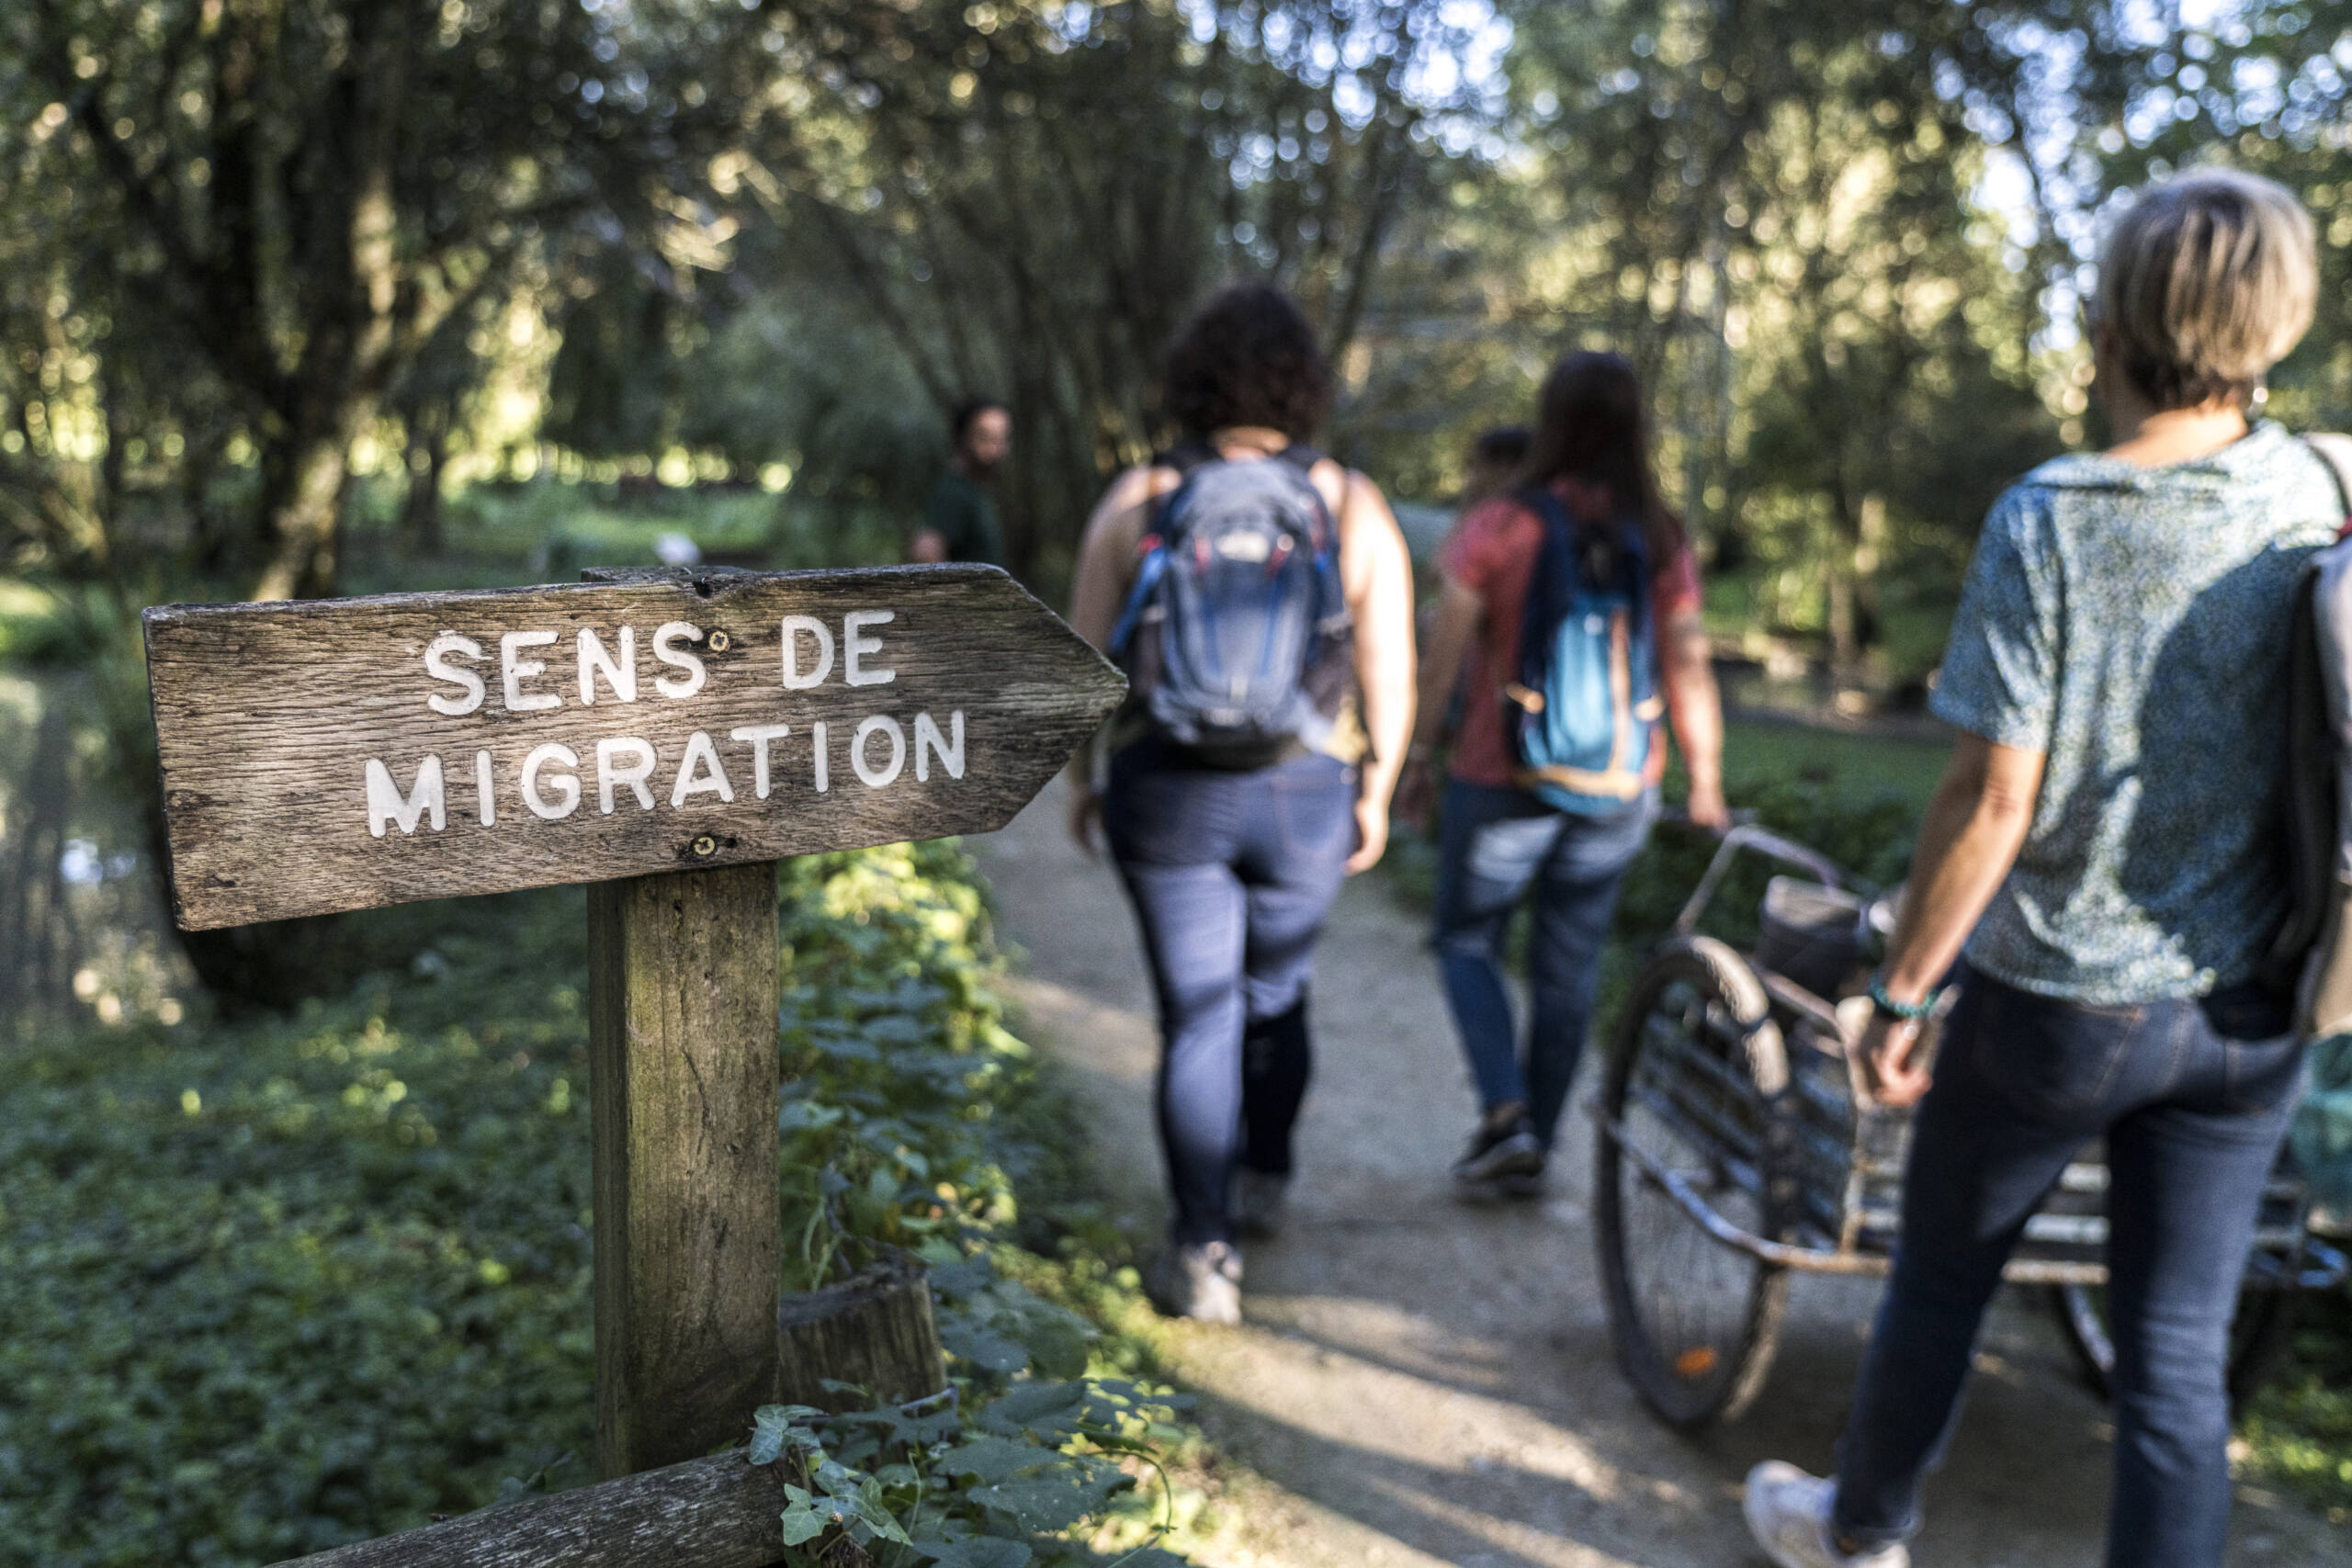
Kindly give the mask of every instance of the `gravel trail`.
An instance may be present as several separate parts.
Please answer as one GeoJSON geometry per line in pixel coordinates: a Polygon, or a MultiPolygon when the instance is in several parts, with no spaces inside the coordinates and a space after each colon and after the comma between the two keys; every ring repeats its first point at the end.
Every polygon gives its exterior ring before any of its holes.
{"type": "MultiPolygon", "coordinates": [[[[1587,1221],[1587,1149],[1568,1149],[1555,1195],[1543,1204],[1479,1210],[1454,1201],[1443,1178],[1475,1108],[1418,921],[1374,875],[1349,885],[1321,947],[1313,1003],[1317,1071],[1302,1125],[1292,1220],[1282,1237],[1250,1248],[1243,1328],[1170,1325],[1159,1335],[1165,1361],[1199,1398],[1203,1421],[1235,1470],[1201,1555],[1217,1567],[1462,1564],[1466,1568],[1712,1568],[1762,1563],[1739,1526],[1736,1488],[1748,1465],[1769,1456],[1825,1469],[1843,1414],[1875,1286],[1801,1278],[1771,1382],[1755,1409],[1734,1426],[1689,1438],[1657,1424],[1615,1369],[1587,1221]]],[[[1061,1063],[1081,1089],[1106,1197],[1148,1236],[1161,1224],[1160,1170],[1148,1100],[1156,1055],[1150,1000],[1129,912],[1110,868],[1083,858],[1065,835],[1058,784],[1002,833],[969,841],[996,887],[1003,931],[1020,954],[1012,987],[1030,1036],[1061,1063]]],[[[1914,1549],[1918,1568],[2059,1568],[2097,1564],[2108,1485],[2108,1423],[2035,1303],[2012,1295],[1996,1315],[1958,1442],[1928,1494],[1929,1530],[1914,1549]]],[[[2241,1488],[2234,1564],[2352,1564],[2352,1537],[2289,1502],[2241,1488]]]]}

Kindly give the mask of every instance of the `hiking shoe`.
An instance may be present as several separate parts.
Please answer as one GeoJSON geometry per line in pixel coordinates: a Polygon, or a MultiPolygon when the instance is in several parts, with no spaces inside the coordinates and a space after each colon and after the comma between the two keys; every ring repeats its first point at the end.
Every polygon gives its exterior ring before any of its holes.
{"type": "Polygon", "coordinates": [[[1229,1192],[1229,1212],[1236,1230],[1245,1237],[1269,1238],[1279,1231],[1284,1216],[1290,1177],[1285,1173],[1273,1173],[1241,1166],[1233,1172],[1229,1192]]]}
{"type": "Polygon", "coordinates": [[[1165,1315],[1236,1325],[1241,1321],[1239,1285],[1242,1271],[1240,1254],[1230,1245],[1222,1241],[1170,1247],[1156,1260],[1147,1279],[1147,1292],[1155,1306],[1165,1315]]]}
{"type": "Polygon", "coordinates": [[[1499,1127],[1482,1125],[1473,1137],[1464,1156],[1452,1167],[1455,1181],[1468,1187],[1486,1188],[1506,1178],[1541,1177],[1545,1164],[1544,1152],[1524,1114],[1499,1127]]]}
{"type": "Polygon", "coordinates": [[[1525,1201],[1539,1200],[1548,1195],[1550,1189],[1548,1162],[1532,1171],[1507,1175],[1495,1179],[1492,1187],[1497,1195],[1506,1200],[1525,1201]]]}
{"type": "Polygon", "coordinates": [[[1833,1482],[1813,1476],[1784,1461],[1770,1461],[1756,1465],[1747,1476],[1742,1510],[1753,1539],[1779,1568],[1909,1568],[1907,1547],[1896,1543],[1858,1552],[1846,1552],[1838,1548],[1830,1524],[1835,1488],[1833,1482]]]}

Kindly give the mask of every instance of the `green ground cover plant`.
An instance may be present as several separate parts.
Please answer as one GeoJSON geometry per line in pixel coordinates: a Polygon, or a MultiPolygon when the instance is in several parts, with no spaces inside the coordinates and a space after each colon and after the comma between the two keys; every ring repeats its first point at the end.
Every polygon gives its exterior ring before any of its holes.
{"type": "MultiPolygon", "coordinates": [[[[50,1565],[261,1562],[393,1531],[527,1491],[583,1482],[592,1416],[584,926],[582,895],[565,889],[382,912],[368,949],[386,961],[343,994],[291,1012],[43,1036],[0,1057],[0,1562],[50,1565]]],[[[835,1280],[891,1246],[920,1252],[937,1268],[958,1398],[924,1416],[771,1415],[769,1428],[811,1457],[810,1508],[857,1506],[778,1554],[801,1561],[861,1530],[877,1563],[1078,1563],[1148,1557],[1168,1502],[1148,1457],[1179,1436],[1144,1353],[1070,1309],[1122,1296],[1117,1263],[1069,1240],[1057,1196],[1080,1190],[1075,1156],[1048,1135],[1060,1111],[993,999],[984,909],[967,861],[935,844],[792,862],[780,879],[788,936],[781,1055],[788,1290],[835,1280]]]]}

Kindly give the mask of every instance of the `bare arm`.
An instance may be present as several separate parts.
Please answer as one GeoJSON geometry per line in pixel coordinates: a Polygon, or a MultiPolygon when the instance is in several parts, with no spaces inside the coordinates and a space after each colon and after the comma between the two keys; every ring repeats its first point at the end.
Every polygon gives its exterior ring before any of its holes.
{"type": "Polygon", "coordinates": [[[1476,592],[1450,575],[1442,577],[1442,586],[1428,645],[1422,651],[1412,750],[1422,755],[1446,739],[1443,732],[1450,698],[1460,680],[1464,656],[1479,630],[1485,615],[1484,602],[1476,592]]]}
{"type": "Polygon", "coordinates": [[[1442,577],[1441,591],[1420,665],[1415,725],[1397,798],[1396,815],[1425,831],[1433,818],[1437,795],[1431,758],[1435,748],[1446,739],[1445,728],[1453,694],[1458,688],[1465,658],[1479,632],[1485,616],[1484,601],[1476,591],[1448,574],[1442,577]]]}
{"type": "MultiPolygon", "coordinates": [[[[1126,470],[1109,487],[1091,514],[1081,540],[1069,623],[1080,636],[1106,655],[1130,581],[1136,548],[1150,501],[1160,488],[1151,469],[1138,468],[1126,470]]],[[[1095,747],[1091,739],[1072,756],[1069,766],[1072,798],[1071,829],[1082,847],[1091,850],[1091,825],[1099,808],[1093,775],[1095,747]]]]}
{"type": "MultiPolygon", "coordinates": [[[[1996,744],[1974,735],[1962,734],[1923,825],[1909,887],[1882,977],[1887,996],[1903,1004],[1920,1002],[1958,959],[1968,936],[2013,865],[2030,829],[2043,774],[2045,753],[1996,744]]],[[[1903,1105],[1914,1102],[1928,1088],[1928,1072],[1910,1060],[1917,1027],[1875,1020],[1863,1037],[1882,1104],[1903,1105]]]]}
{"type": "Polygon", "coordinates": [[[1363,719],[1371,750],[1362,762],[1358,811],[1361,844],[1347,865],[1351,874],[1371,868],[1385,850],[1389,809],[1415,721],[1415,662],[1410,558],[1400,530],[1380,490],[1361,474],[1347,473],[1341,538],[1341,585],[1353,620],[1354,657],[1363,700],[1363,719]]]}
{"type": "Polygon", "coordinates": [[[1690,778],[1688,813],[1693,824],[1717,829],[1728,825],[1729,817],[1724,795],[1721,766],[1724,737],[1724,723],[1720,694],[1713,674],[1711,645],[1702,615],[1694,610],[1679,616],[1667,627],[1664,641],[1669,721],[1690,778]]]}

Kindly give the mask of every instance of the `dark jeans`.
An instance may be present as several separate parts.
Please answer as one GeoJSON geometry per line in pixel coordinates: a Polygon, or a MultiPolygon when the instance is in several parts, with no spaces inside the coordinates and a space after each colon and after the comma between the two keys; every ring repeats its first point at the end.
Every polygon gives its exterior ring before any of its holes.
{"type": "Polygon", "coordinates": [[[2226,1343],[2261,1192],[2298,1096],[2303,1051],[2281,1000],[2256,987],[2125,1008],[2098,1008],[2047,998],[1973,975],[1949,1021],[1930,1091],[1917,1111],[1905,1180],[1901,1241],[1840,1447],[1836,1517],[1840,1534],[1871,1545],[1905,1538],[1917,1529],[1919,1482],[1950,1440],[1984,1311],[2028,1218],[2085,1143],[2103,1133],[2110,1178],[2108,1303],[2116,1347],[2114,1481],[2107,1558],[2109,1568],[2211,1568],[2222,1562],[2230,1508],[2226,1343]]]}
{"type": "Polygon", "coordinates": [[[1555,810],[1523,790],[1448,780],[1442,804],[1434,946],[1453,1013],[1484,1108],[1517,1101],[1527,1104],[1536,1136],[1548,1146],[1567,1097],[1590,1022],[1604,944],[1623,875],[1644,846],[1657,812],[1653,794],[1608,817],[1588,817],[1555,810]],[[1532,890],[1534,902],[1527,965],[1533,1009],[1523,1066],[1518,1050],[1501,952],[1512,913],[1532,890]]]}
{"type": "Polygon", "coordinates": [[[1305,1095],[1309,1066],[1306,1000],[1314,945],[1354,848],[1355,774],[1335,759],[1314,754],[1245,773],[1193,767],[1154,739],[1125,748],[1114,760],[1104,811],[1106,836],[1136,909],[1159,1005],[1163,1047],[1157,1103],[1181,1244],[1232,1239],[1227,1189],[1238,1160],[1275,1174],[1290,1170],[1290,1134],[1305,1095]]]}

